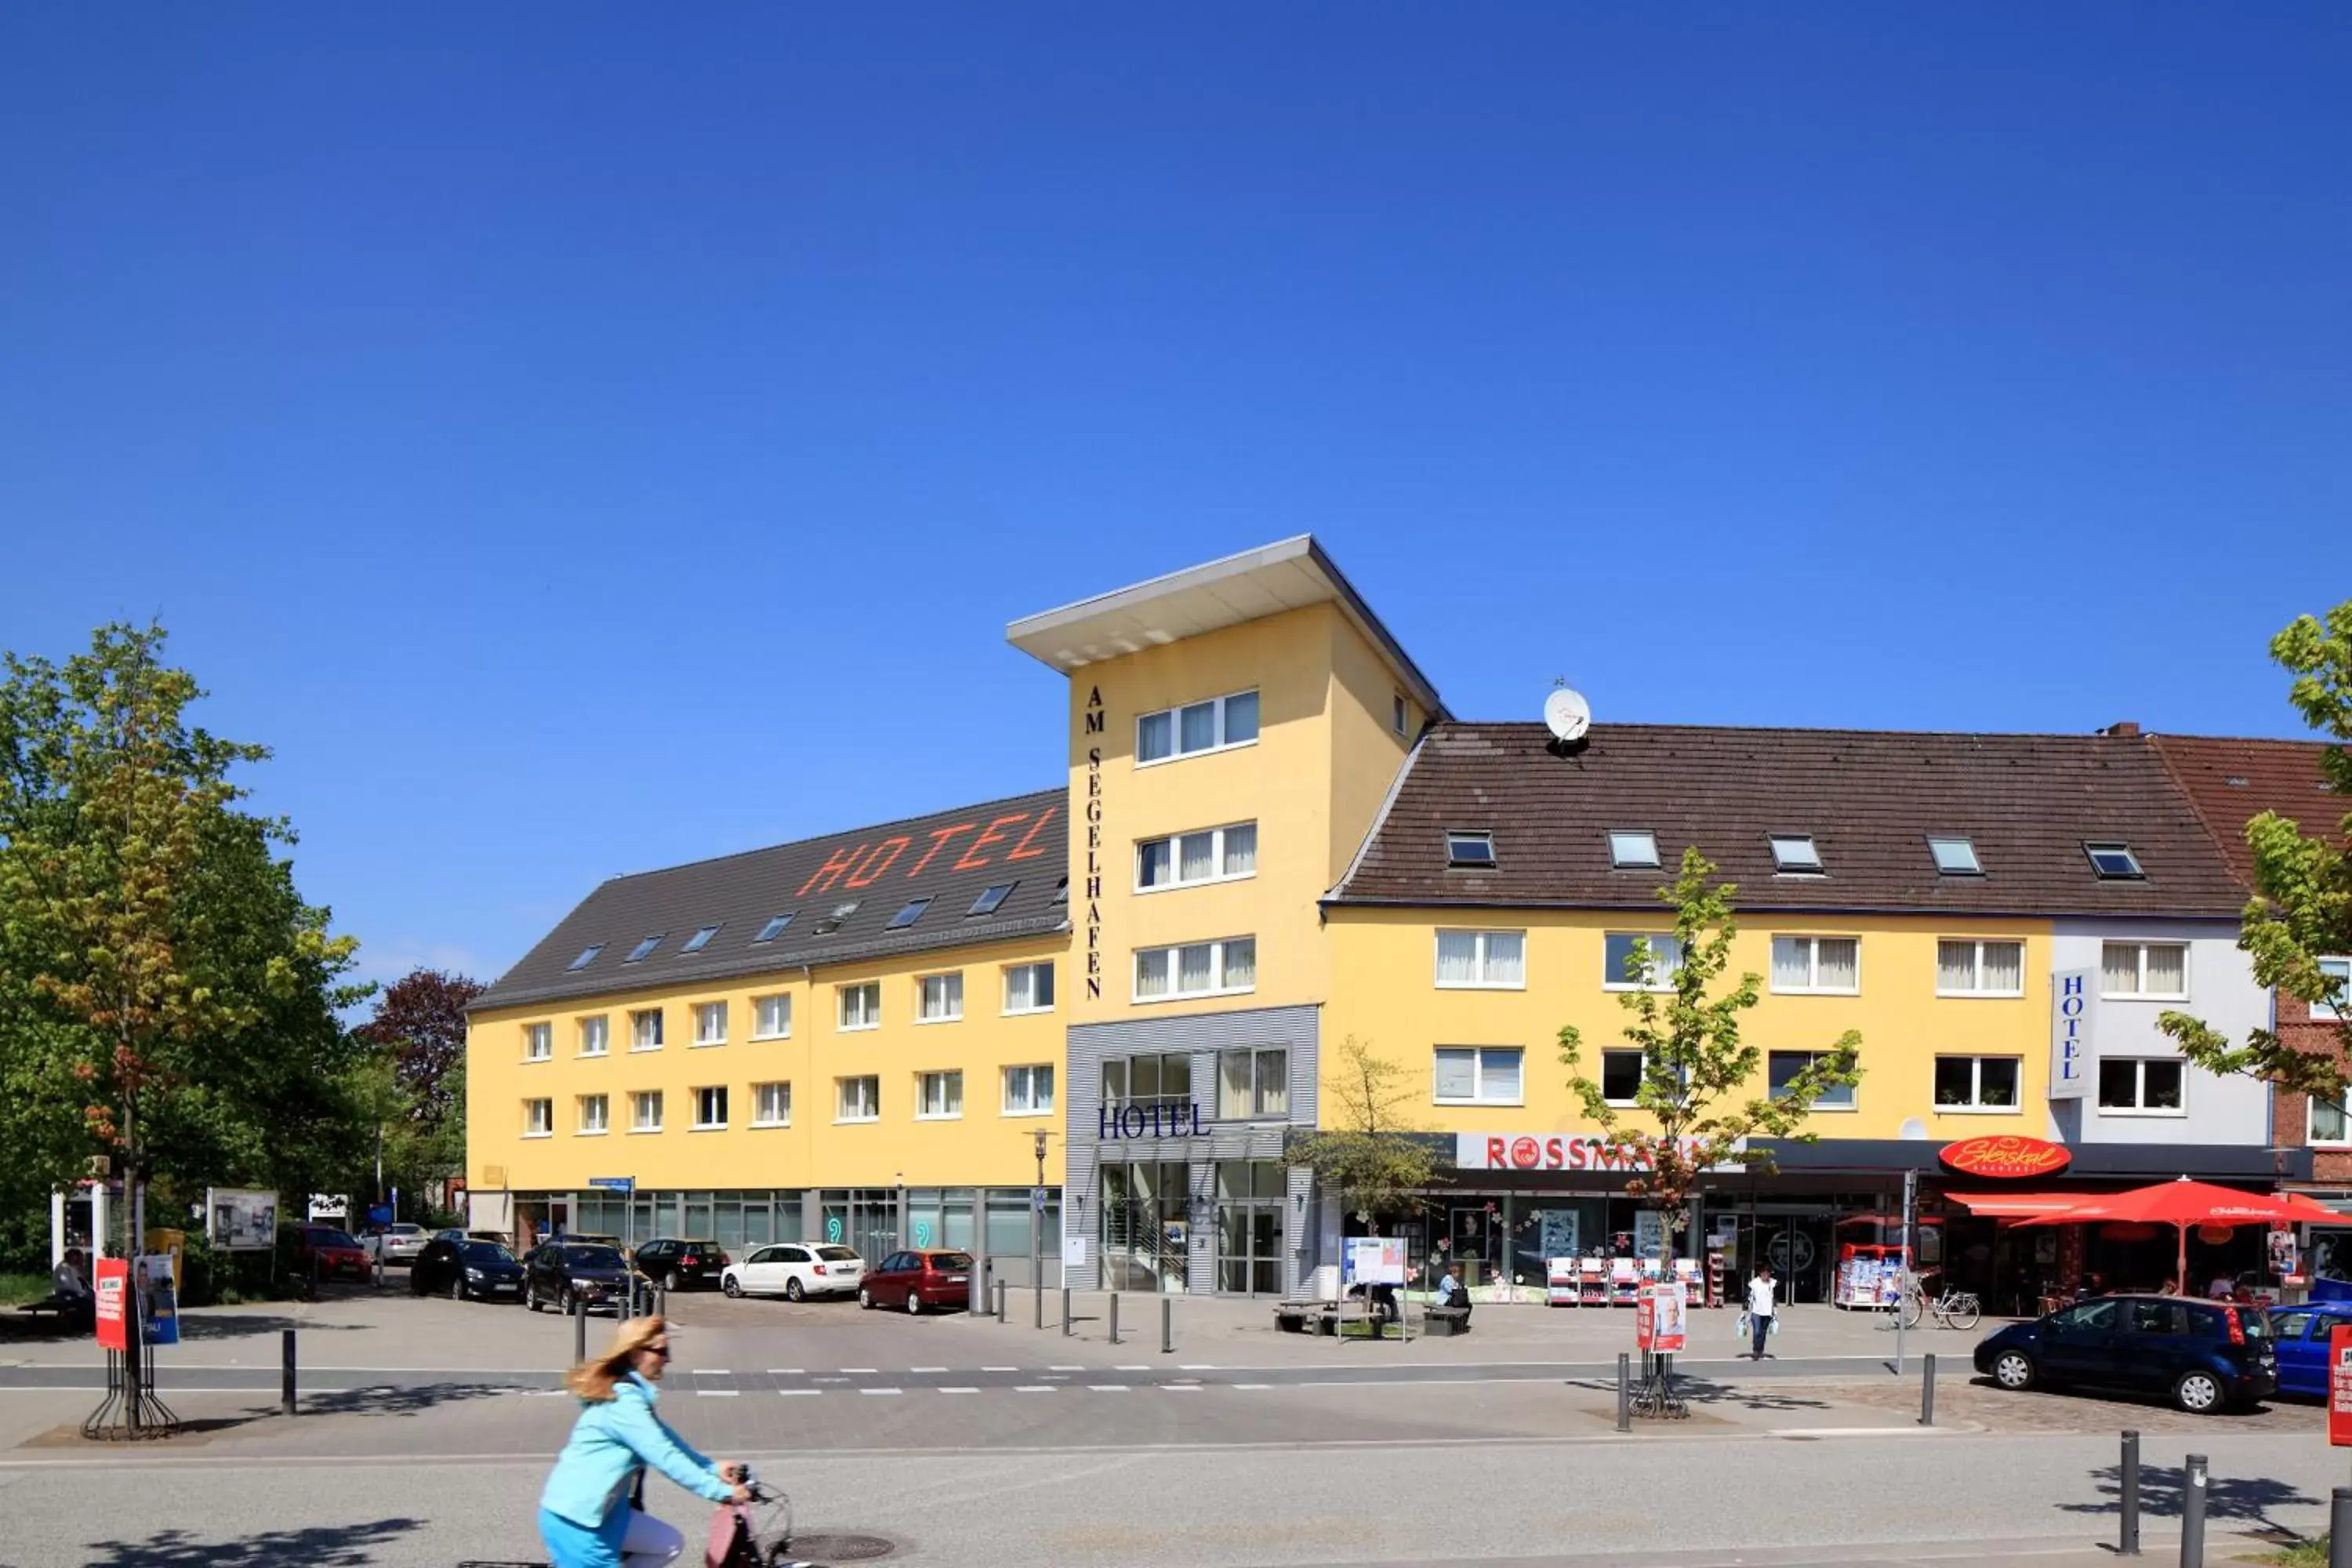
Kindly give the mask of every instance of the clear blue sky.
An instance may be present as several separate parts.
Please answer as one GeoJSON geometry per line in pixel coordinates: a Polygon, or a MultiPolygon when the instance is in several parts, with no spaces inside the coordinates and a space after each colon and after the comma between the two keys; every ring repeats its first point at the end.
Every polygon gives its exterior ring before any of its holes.
{"type": "Polygon", "coordinates": [[[2294,732],[2264,640],[2291,616],[2352,595],[2352,11],[2337,4],[2014,6],[509,4],[488,6],[12,5],[0,21],[0,646],[63,656],[105,618],[162,616],[221,731],[278,748],[250,782],[301,828],[299,877],[387,974],[421,960],[495,974],[603,877],[1053,782],[1064,755],[1058,679],[1002,644],[1006,619],[1295,531],[1318,532],[1464,716],[1530,719],[1556,674],[1586,689],[1601,719],[1892,727],[2294,732]]]}

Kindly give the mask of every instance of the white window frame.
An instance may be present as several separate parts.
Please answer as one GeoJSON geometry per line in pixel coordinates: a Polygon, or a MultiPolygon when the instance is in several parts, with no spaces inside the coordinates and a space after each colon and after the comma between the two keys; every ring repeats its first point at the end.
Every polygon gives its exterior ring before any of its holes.
{"type": "Polygon", "coordinates": [[[695,1035],[693,1045],[698,1047],[727,1044],[730,1006],[724,1000],[716,1002],[699,1003],[692,1005],[695,1035]],[[719,1026],[715,1035],[709,1032],[709,1026],[714,1016],[719,1026]]]}
{"type": "Polygon", "coordinates": [[[714,1093],[722,1099],[722,1110],[731,1110],[731,1106],[723,1103],[730,1098],[728,1085],[704,1085],[692,1088],[694,1120],[689,1130],[694,1131],[722,1131],[730,1124],[725,1114],[716,1121],[706,1120],[706,1097],[714,1093]]]}
{"type": "Polygon", "coordinates": [[[1237,935],[1232,937],[1176,943],[1133,950],[1131,977],[1134,987],[1132,1005],[1143,1005],[1220,996],[1253,994],[1256,988],[1257,960],[1255,935],[1237,935]],[[1176,990],[1182,970],[1179,956],[1183,949],[1203,946],[1211,949],[1209,968],[1213,981],[1209,988],[1191,991],[1176,990]],[[1240,942],[1253,944],[1252,980],[1248,985],[1235,986],[1221,984],[1226,970],[1226,948],[1240,942]],[[1150,996],[1140,994],[1140,973],[1144,958],[1154,953],[1167,954],[1171,989],[1163,994],[1150,996]]]}
{"type": "Polygon", "coordinates": [[[878,980],[860,983],[846,984],[836,986],[836,1033],[865,1032],[880,1028],[880,986],[878,980]],[[860,1009],[865,1021],[850,1022],[852,995],[859,996],[864,1004],[860,1009]]]}
{"type": "Polygon", "coordinates": [[[633,1009],[629,1014],[631,1027],[631,1053],[657,1051],[663,1048],[666,1037],[665,1008],[633,1009]],[[645,1043],[644,1020],[652,1020],[651,1043],[645,1043]]]}
{"type": "Polygon", "coordinates": [[[2139,1069],[2136,1075],[2136,1099],[2139,1103],[2130,1107],[2111,1106],[2103,1102],[2099,1082],[2095,1081],[2092,1087],[2092,1102],[2096,1114],[2106,1116],[2169,1119],[2182,1119],[2187,1117],[2189,1079],[2187,1063],[2179,1057],[2151,1056],[2104,1056],[2098,1058],[2098,1071],[2103,1074],[2106,1065],[2113,1062],[2130,1062],[2139,1069]],[[2150,1062],[2168,1063],[2180,1069],[2180,1105],[2171,1108],[2152,1108],[2146,1105],[2146,1067],[2150,1062]]]}
{"type": "Polygon", "coordinates": [[[2141,1002],[2179,1002],[2189,1000],[2189,982],[2190,943],[2184,942],[2126,940],[2106,940],[2102,942],[2100,960],[2101,1000],[2105,1001],[2141,1002]],[[2179,949],[2182,989],[2178,992],[2157,993],[2148,989],[2148,950],[2158,946],[2179,949]],[[2126,992],[2112,992],[2106,989],[2106,951],[2116,948],[2135,949],[2137,988],[2126,992]]]}
{"type": "Polygon", "coordinates": [[[1029,974],[1029,994],[1034,999],[1038,990],[1036,972],[1042,971],[1048,976],[1053,975],[1055,965],[1051,959],[1003,966],[1002,972],[1003,999],[1001,1016],[1014,1016],[1053,1013],[1055,1009],[1055,1002],[1048,1001],[1042,1005],[1016,1006],[1012,1004],[1013,978],[1017,972],[1029,974]]]}
{"type": "Polygon", "coordinates": [[[792,992],[765,994],[751,998],[754,1014],[754,1032],[751,1038],[755,1041],[792,1038],[793,1028],[793,1000],[792,992]],[[766,1027],[771,1004],[781,1013],[782,1028],[772,1030],[766,1027]]]}
{"type": "Polygon", "coordinates": [[[1255,819],[1244,819],[1205,828],[1196,828],[1135,840],[1132,860],[1135,895],[1147,896],[1217,884],[1252,879],[1257,875],[1258,849],[1254,846],[1250,870],[1228,873],[1224,871],[1228,832],[1247,827],[1255,836],[1258,825],[1255,819]],[[1181,842],[1184,837],[1208,833],[1213,838],[1211,862],[1217,869],[1206,876],[1186,879],[1181,874],[1181,842]],[[1145,848],[1157,844],[1169,846],[1171,876],[1169,880],[1147,886],[1143,880],[1145,848]]]}
{"type": "Polygon", "coordinates": [[[1976,1053],[1951,1051],[1935,1053],[1929,1086],[1931,1113],[1942,1115],[2023,1115],[2025,1081],[2022,1057],[1996,1052],[1976,1053]],[[1965,1104],[1947,1104],[1935,1101],[1934,1063],[1948,1059],[1970,1062],[1970,1101],[1965,1104]],[[2008,1061],[2016,1067],[2017,1102],[2007,1106],[1985,1104],[1982,1100],[1982,1065],[1988,1061],[2008,1061]]]}
{"type": "Polygon", "coordinates": [[[1969,999],[2017,999],[2025,994],[2027,945],[2024,939],[2014,937],[1959,938],[1938,935],[1934,954],[1936,995],[1941,997],[1969,999]],[[1964,990],[1948,989],[1944,986],[1941,961],[1941,945],[1946,942],[1973,944],[1972,974],[1980,984],[1989,971],[1983,949],[1990,945],[2008,945],[2017,948],[2019,984],[2014,989],[1994,990],[1982,985],[1964,990]]]}
{"type": "Polygon", "coordinates": [[[2347,973],[2344,986],[2345,1000],[2339,1005],[2324,1002],[2313,1002],[2308,1005],[2309,1018],[2317,1022],[2340,1021],[2352,1015],[2352,956],[2323,955],[2315,961],[2323,967],[2343,965],[2347,973]]]}
{"type": "Polygon", "coordinates": [[[553,1060],[552,1030],[551,1022],[543,1021],[523,1025],[525,1048],[523,1060],[527,1063],[545,1062],[553,1060]]]}
{"type": "Polygon", "coordinates": [[[1826,865],[1815,836],[1811,833],[1769,833],[1768,837],[1768,847],[1774,859],[1776,875],[1820,876],[1826,874],[1826,865]],[[1783,845],[1790,847],[1787,854],[1783,852],[1783,845]]]}
{"type": "Polygon", "coordinates": [[[1932,834],[1925,837],[1930,851],[1931,862],[1939,877],[1980,878],[1984,876],[1981,856],[1976,848],[1972,836],[1957,834],[1932,834]],[[1938,846],[1958,846],[1966,852],[1968,865],[1947,867],[1944,854],[1939,851],[1938,846]]]}
{"type": "Polygon", "coordinates": [[[963,1019],[963,973],[958,970],[931,973],[916,977],[917,1004],[915,1021],[919,1026],[959,1022],[963,1019]],[[930,1010],[930,987],[934,982],[939,983],[943,1009],[935,1013],[930,1010]]]}
{"type": "Polygon", "coordinates": [[[1662,854],[1654,829],[1604,829],[1605,841],[1609,849],[1612,869],[1658,869],[1662,868],[1662,854]],[[1647,841],[1649,858],[1628,857],[1621,852],[1621,841],[1647,841]]]}
{"type": "Polygon", "coordinates": [[[1056,1110],[1058,1084],[1055,1065],[1051,1063],[1010,1064],[1001,1070],[1001,1115],[1011,1117],[1041,1117],[1053,1115],[1056,1110]],[[1027,1073],[1030,1090],[1025,1106],[1017,1102],[1012,1093],[1013,1074],[1027,1073]],[[1046,1074],[1047,1089],[1044,1104],[1037,1103],[1037,1073],[1046,1074]]]}
{"type": "Polygon", "coordinates": [[[1433,979],[1436,989],[1526,991],[1528,932],[1524,929],[1495,928],[1437,928],[1433,936],[1433,979]],[[1448,982],[1443,978],[1442,953],[1444,940],[1447,935],[1468,935],[1474,939],[1474,970],[1478,978],[1463,982],[1448,982]],[[1492,980],[1490,939],[1498,935],[1517,938],[1519,944],[1518,980],[1492,980]]]}
{"type": "Polygon", "coordinates": [[[963,1116],[963,1073],[961,1068],[920,1070],[917,1073],[915,1120],[919,1121],[941,1121],[961,1120],[963,1116]],[[946,1079],[954,1079],[952,1096],[954,1110],[927,1110],[931,1085],[937,1079],[941,1087],[943,1102],[948,1099],[946,1079]]]}
{"type": "Polygon", "coordinates": [[[1611,992],[1635,992],[1669,993],[1675,989],[1674,977],[1681,966],[1684,956],[1676,932],[1671,931],[1615,930],[1603,931],[1603,990],[1611,992]],[[1653,979],[1646,986],[1624,978],[1621,967],[1609,961],[1609,942],[1612,938],[1638,939],[1647,941],[1651,945],[1653,979]],[[1676,943],[1673,963],[1661,966],[1658,947],[1662,941],[1676,943]]]}
{"type": "Polygon", "coordinates": [[[1769,989],[1773,994],[1808,995],[1853,996],[1861,994],[1859,935],[1772,933],[1771,942],[1775,950],[1783,941],[1806,943],[1806,969],[1810,979],[1806,984],[1784,986],[1779,983],[1778,952],[1774,951],[1769,966],[1769,989]],[[1819,944],[1831,941],[1853,943],[1854,952],[1853,971],[1854,982],[1851,986],[1826,986],[1820,984],[1819,944]]]}
{"type": "Polygon", "coordinates": [[[1139,714],[1135,723],[1135,768],[1151,767],[1256,744],[1265,721],[1262,693],[1258,688],[1248,688],[1206,699],[1200,699],[1139,714]],[[1203,702],[1213,703],[1216,741],[1212,745],[1189,751],[1182,748],[1182,711],[1187,709],[1201,706],[1203,702]],[[1243,742],[1226,741],[1227,705],[1242,696],[1258,698],[1258,733],[1243,742]],[[1169,720],[1171,751],[1167,755],[1147,761],[1143,759],[1143,727],[1149,721],[1164,716],[1169,720]]]}
{"type": "Polygon", "coordinates": [[[630,1134],[655,1134],[663,1131],[666,1114],[666,1097],[662,1089],[629,1091],[629,1107],[631,1113],[630,1134]],[[649,1098],[653,1116],[649,1123],[645,1121],[641,1113],[646,1109],[645,1102],[649,1098]]]}
{"type": "Polygon", "coordinates": [[[751,1084],[752,1098],[752,1119],[749,1126],[754,1129],[789,1128],[792,1124],[792,1086],[790,1080],[766,1080],[751,1084]],[[782,1112],[780,1117],[770,1117],[765,1104],[771,1090],[781,1091],[782,1112]]]}
{"type": "Polygon", "coordinates": [[[2331,1102],[2315,1095],[2306,1097],[2306,1145],[2317,1148],[2340,1148],[2352,1147],[2352,1092],[2331,1102]],[[2338,1110],[2342,1131],[2335,1137],[2322,1137],[2313,1129],[2313,1113],[2324,1104],[2338,1110]]]}
{"type": "Polygon", "coordinates": [[[523,1137],[527,1139],[552,1138],[552,1099],[549,1097],[530,1097],[523,1100],[523,1137]]]}
{"type": "Polygon", "coordinates": [[[610,1130],[609,1095],[604,1093],[577,1095],[575,1106],[576,1119],[575,1136],[606,1136],[610,1130]],[[592,1103],[599,1107],[598,1125],[589,1126],[588,1108],[592,1103]]]}
{"type": "Polygon", "coordinates": [[[582,1017],[578,1023],[579,1043],[578,1057],[585,1058],[602,1058],[609,1054],[609,1016],[602,1014],[582,1017]],[[593,1025],[597,1047],[590,1050],[589,1046],[593,1025]]]}
{"type": "Polygon", "coordinates": [[[1604,1089],[1604,1103],[1613,1107],[1628,1108],[1639,1106],[1638,1095],[1641,1077],[1645,1073],[1646,1066],[1643,1051],[1626,1047],[1604,1047],[1600,1053],[1601,1072],[1596,1086],[1604,1089]],[[1605,1093],[1609,1057],[1629,1057],[1635,1058],[1637,1065],[1636,1098],[1608,1098],[1605,1093]]]}
{"type": "Polygon", "coordinates": [[[1522,1046],[1489,1046],[1440,1045],[1433,1047],[1432,1100],[1433,1104],[1451,1106],[1522,1106],[1525,1102],[1526,1079],[1526,1052],[1522,1046]],[[1466,1051],[1473,1054],[1473,1089],[1470,1098],[1454,1098],[1438,1094],[1436,1066],[1441,1053],[1466,1051]],[[1486,1092],[1486,1056],[1490,1053],[1508,1053],[1517,1057],[1519,1068],[1519,1092],[1512,1098],[1489,1097],[1486,1092]]]}
{"type": "Polygon", "coordinates": [[[1391,728],[1394,734],[1402,738],[1408,734],[1410,712],[1406,698],[1402,693],[1392,693],[1391,728]]]}
{"type": "Polygon", "coordinates": [[[875,1074],[851,1074],[835,1078],[836,1105],[835,1124],[869,1124],[880,1121],[879,1097],[879,1076],[875,1074]],[[872,1086],[872,1110],[859,1114],[845,1114],[846,1087],[852,1084],[864,1084],[872,1086]]]}
{"type": "MultiPolygon", "coordinates": [[[[1826,1091],[1832,1094],[1842,1092],[1849,1097],[1843,1102],[1819,1097],[1807,1107],[1808,1110],[1828,1113],[1850,1113],[1859,1110],[1858,1084],[1847,1084],[1826,1091]]],[[[1768,1096],[1774,1094],[1770,1085],[1771,1056],[1801,1056],[1808,1058],[1804,1070],[1822,1057],[1832,1053],[1803,1047],[1784,1047],[1765,1051],[1766,1086],[1768,1096]]]]}

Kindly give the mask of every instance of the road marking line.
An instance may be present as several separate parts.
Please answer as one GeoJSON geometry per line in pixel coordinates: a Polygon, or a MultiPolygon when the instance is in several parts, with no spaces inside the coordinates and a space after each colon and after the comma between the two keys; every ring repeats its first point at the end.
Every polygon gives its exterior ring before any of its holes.
{"type": "Polygon", "coordinates": [[[782,1396],[812,1396],[820,1394],[824,1391],[815,1388],[783,1388],[776,1391],[782,1396]]]}
{"type": "Polygon", "coordinates": [[[917,1366],[909,1369],[910,1373],[916,1374],[936,1374],[947,1373],[950,1369],[944,1366],[917,1366]]]}
{"type": "Polygon", "coordinates": [[[1132,1365],[1118,1365],[1113,1370],[1127,1372],[1146,1372],[1151,1370],[1148,1365],[1139,1364],[1132,1365]]]}
{"type": "Polygon", "coordinates": [[[1173,1384],[1160,1385],[1171,1392],[1202,1392],[1202,1385],[1195,1384],[1173,1384]]]}
{"type": "Polygon", "coordinates": [[[877,1369],[871,1367],[846,1367],[839,1369],[843,1373],[855,1374],[872,1374],[877,1373],[877,1369]]]}
{"type": "Polygon", "coordinates": [[[774,1369],[767,1369],[769,1375],[789,1375],[793,1376],[804,1375],[804,1369],[799,1368],[793,1368],[774,1369]]]}
{"type": "Polygon", "coordinates": [[[1266,1384],[1238,1384],[1230,1386],[1237,1390],[1244,1390],[1255,1391],[1271,1389],[1274,1385],[1266,1384]]]}
{"type": "Polygon", "coordinates": [[[732,1376],[733,1373],[729,1369],[709,1368],[695,1368],[690,1370],[697,1375],[732,1376]]]}
{"type": "Polygon", "coordinates": [[[896,1387],[870,1387],[858,1390],[861,1394],[869,1395],[897,1395],[902,1394],[902,1390],[896,1387]]]}
{"type": "Polygon", "coordinates": [[[1017,1373],[1020,1369],[1013,1366],[984,1366],[981,1369],[983,1373],[1017,1373]]]}
{"type": "Polygon", "coordinates": [[[1056,1391],[1053,1385],[1044,1384],[1037,1385],[1017,1385],[1013,1391],[1023,1393],[1049,1393],[1056,1391]]]}
{"type": "Polygon", "coordinates": [[[1055,1373],[1067,1373],[1081,1372],[1087,1370],[1083,1365],[1061,1365],[1057,1364],[1049,1366],[1048,1371],[1055,1373]]]}
{"type": "Polygon", "coordinates": [[[730,1397],[739,1396],[741,1391],[738,1389],[708,1389],[699,1388],[696,1390],[698,1396],[711,1397],[730,1397]]]}
{"type": "Polygon", "coordinates": [[[1838,1427],[1769,1429],[1768,1435],[1778,1438],[1793,1438],[1904,1436],[1927,1436],[1949,1435],[1950,1429],[1911,1426],[1886,1427],[1838,1427]]]}
{"type": "Polygon", "coordinates": [[[1131,1391],[1131,1385],[1108,1384],[1087,1385],[1091,1392],[1123,1393],[1131,1391]]]}
{"type": "Polygon", "coordinates": [[[1178,1370],[1190,1371],[1218,1370],[1213,1363],[1181,1363],[1178,1370]]]}
{"type": "Polygon", "coordinates": [[[942,1394],[975,1394],[980,1391],[975,1386],[942,1386],[936,1391],[942,1394]]]}

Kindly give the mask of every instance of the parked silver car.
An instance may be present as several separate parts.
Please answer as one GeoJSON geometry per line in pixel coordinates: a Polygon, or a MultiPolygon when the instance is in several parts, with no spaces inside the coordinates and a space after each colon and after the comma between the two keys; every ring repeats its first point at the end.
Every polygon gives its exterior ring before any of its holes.
{"type": "Polygon", "coordinates": [[[366,1237],[362,1243],[378,1265],[410,1265],[431,1238],[422,1226],[409,1223],[394,1223],[366,1237]]]}

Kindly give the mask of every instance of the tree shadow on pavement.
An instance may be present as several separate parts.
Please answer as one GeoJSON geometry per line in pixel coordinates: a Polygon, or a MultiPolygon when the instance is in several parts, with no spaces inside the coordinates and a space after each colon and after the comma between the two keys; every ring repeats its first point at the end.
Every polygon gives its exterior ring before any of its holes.
{"type": "Polygon", "coordinates": [[[308,1568],[362,1568],[379,1560],[374,1547],[421,1527],[421,1520],[393,1518],[370,1522],[271,1531],[228,1540],[205,1540],[184,1529],[164,1530],[139,1542],[104,1541],[86,1545],[84,1562],[91,1568],[260,1568],[264,1565],[301,1564],[308,1568]]]}
{"type": "MultiPolygon", "coordinates": [[[[2321,1506],[2328,1500],[2309,1495],[2290,1483],[2265,1477],[2232,1478],[2208,1471],[2207,1514],[2208,1520],[2255,1526],[2292,1540],[2302,1538],[2296,1531],[2272,1520],[2271,1510],[2284,1506],[2321,1506]]],[[[2186,1468],[2143,1464],[2140,1468],[2141,1509],[2148,1515],[2169,1518],[2180,1517],[2186,1468]]],[[[2089,1475],[2102,1496],[2097,1502],[2060,1504],[2062,1511],[2089,1514],[2119,1514],[2122,1493],[2120,1464],[2092,1470],[2089,1475]]]]}
{"type": "Polygon", "coordinates": [[[354,1331],[365,1325],[351,1323],[331,1323],[275,1314],[245,1313],[236,1314],[203,1313],[182,1313],[179,1318],[179,1331],[184,1342],[222,1340],[276,1334],[289,1329],[304,1333],[354,1331]]]}
{"type": "Polygon", "coordinates": [[[470,1382],[446,1382],[404,1385],[381,1385],[354,1389],[303,1394],[299,1406],[304,1414],[410,1416],[444,1405],[520,1393],[513,1384],[470,1382]]]}
{"type": "MultiPolygon", "coordinates": [[[[1671,1380],[1675,1394],[1691,1404],[1722,1404],[1760,1413],[1829,1409],[1828,1401],[1769,1391],[1757,1384],[1727,1384],[1701,1376],[1677,1372],[1671,1380]]],[[[1616,1385],[1613,1380],[1575,1379],[1568,1385],[1613,1394],[1616,1385]]],[[[1633,1386],[1638,1393],[1642,1382],[1637,1374],[1633,1386]]]]}

